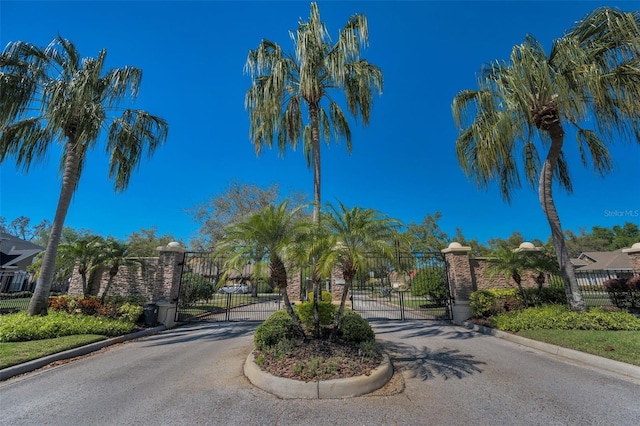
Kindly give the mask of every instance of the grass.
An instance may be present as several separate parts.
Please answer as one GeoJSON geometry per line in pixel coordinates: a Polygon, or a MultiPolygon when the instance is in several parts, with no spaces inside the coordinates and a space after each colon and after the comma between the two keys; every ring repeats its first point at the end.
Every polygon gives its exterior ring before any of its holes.
{"type": "Polygon", "coordinates": [[[0,368],[4,368],[8,367],[74,348],[106,339],[106,337],[101,335],[87,334],[89,335],[75,335],[56,338],[21,342],[0,343],[0,368]]]}
{"type": "Polygon", "coordinates": [[[591,354],[618,361],[640,366],[640,331],[604,331],[582,330],[522,330],[516,334],[524,337],[591,354]]]}

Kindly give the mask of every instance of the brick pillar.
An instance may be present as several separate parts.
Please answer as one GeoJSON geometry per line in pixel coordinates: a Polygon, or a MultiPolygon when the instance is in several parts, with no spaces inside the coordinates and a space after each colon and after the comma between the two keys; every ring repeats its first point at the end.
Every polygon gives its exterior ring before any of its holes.
{"type": "Polygon", "coordinates": [[[633,244],[631,248],[623,249],[622,248],[622,252],[627,253],[631,267],[635,271],[640,271],[640,242],[637,243],[633,244]]]}
{"type": "Polygon", "coordinates": [[[468,254],[471,250],[471,247],[464,247],[456,242],[452,242],[447,248],[442,250],[445,255],[445,260],[447,264],[448,281],[454,301],[452,310],[454,323],[460,325],[462,322],[471,317],[471,309],[469,303],[469,297],[473,290],[473,283],[470,263],[468,254]]]}
{"type": "Polygon", "coordinates": [[[186,249],[182,248],[178,242],[171,242],[165,246],[157,247],[159,253],[157,279],[153,284],[153,288],[151,289],[153,302],[160,301],[175,303],[178,297],[180,282],[185,256],[186,249]]]}

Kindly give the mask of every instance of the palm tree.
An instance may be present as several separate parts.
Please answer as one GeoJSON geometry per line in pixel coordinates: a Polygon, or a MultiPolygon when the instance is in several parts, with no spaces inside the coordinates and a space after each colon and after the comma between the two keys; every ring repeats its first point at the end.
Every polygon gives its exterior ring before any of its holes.
{"type": "Polygon", "coordinates": [[[498,180],[503,197],[508,202],[512,190],[520,186],[517,156],[521,155],[526,180],[533,188],[537,183],[540,202],[551,229],[553,243],[571,307],[575,310],[584,310],[585,306],[567,250],[558,213],[552,195],[554,177],[561,187],[571,193],[572,185],[568,170],[568,162],[563,147],[566,126],[575,128],[582,162],[586,167],[589,155],[596,171],[603,175],[613,167],[606,143],[616,138],[634,137],[640,141],[640,12],[630,13],[608,8],[598,8],[574,25],[564,36],[555,40],[548,56],[536,39],[529,35],[523,43],[514,47],[509,61],[492,63],[486,66],[478,81],[478,90],[463,90],[455,96],[452,106],[455,121],[460,130],[456,143],[458,159],[467,175],[473,177],[478,185],[486,188],[491,180],[498,180]],[[539,150],[547,151],[545,160],[541,164],[539,150]]]}
{"type": "Polygon", "coordinates": [[[320,262],[326,271],[336,266],[342,271],[345,282],[338,312],[335,319],[333,333],[338,331],[341,323],[347,297],[353,280],[357,273],[367,269],[370,254],[379,254],[393,262],[395,256],[401,223],[397,220],[385,216],[375,210],[356,207],[350,209],[338,201],[338,207],[327,204],[327,210],[322,219],[322,226],[326,226],[328,233],[334,237],[335,245],[321,257],[320,262]]]}
{"type": "Polygon", "coordinates": [[[293,309],[287,293],[287,264],[293,261],[294,255],[295,240],[303,231],[307,225],[306,221],[300,220],[301,207],[290,209],[288,202],[284,201],[277,205],[271,205],[258,212],[245,217],[239,221],[226,227],[224,233],[215,251],[215,256],[224,258],[225,270],[233,269],[240,270],[249,262],[254,262],[258,259],[268,261],[270,278],[282,295],[286,309],[298,329],[300,337],[304,338],[305,334],[300,321],[293,309]]]}
{"type": "Polygon", "coordinates": [[[101,50],[97,57],[81,58],[72,41],[57,37],[44,50],[26,42],[10,42],[0,55],[0,162],[11,156],[15,156],[17,166],[28,170],[32,163],[40,161],[56,141],[62,145],[61,165],[62,185],[57,207],[37,284],[28,308],[30,315],[46,314],[48,297],[54,275],[56,255],[70,201],[77,186],[87,152],[96,147],[100,135],[106,130],[106,149],[109,154],[109,177],[114,180],[116,191],[123,191],[128,185],[132,173],[138,166],[145,151],[150,155],[167,139],[168,126],[165,121],[142,110],[124,109],[118,117],[110,116],[124,100],[136,98],[143,74],[140,69],[128,66],[104,71],[107,50],[101,50]]]}
{"type": "MultiPolygon", "coordinates": [[[[70,243],[63,243],[59,244],[57,256],[60,260],[59,265],[68,265],[65,269],[73,271],[76,267],[81,278],[84,297],[90,296],[94,290],[95,273],[100,268],[101,264],[102,247],[103,241],[102,237],[89,235],[91,236],[82,237],[70,243]]],[[[67,275],[71,276],[71,272],[67,275]]]]}
{"type": "Polygon", "coordinates": [[[331,96],[331,88],[344,91],[349,112],[367,126],[369,122],[374,91],[381,93],[383,81],[381,69],[360,58],[361,47],[368,45],[368,26],[366,16],[359,14],[353,15],[341,31],[335,44],[331,44],[326,27],[321,21],[317,4],[312,3],[308,22],[300,20],[296,33],[291,33],[295,54],[285,53],[279,45],[269,40],[262,40],[257,49],[249,51],[244,71],[251,75],[253,82],[245,97],[245,106],[250,116],[250,137],[259,156],[264,144],[271,149],[275,137],[282,155],[289,144],[295,149],[302,138],[308,165],[314,169],[314,223],[318,223],[321,203],[320,138],[328,143],[333,132],[335,139],[345,138],[347,150],[351,152],[352,143],[349,125],[344,112],[331,96]],[[303,125],[305,107],[310,124],[303,125]]]}
{"type": "Polygon", "coordinates": [[[119,271],[122,266],[130,267],[138,264],[142,268],[144,268],[144,262],[138,259],[131,257],[129,249],[130,249],[130,245],[111,238],[107,238],[101,245],[99,249],[101,250],[100,257],[100,265],[107,268],[108,276],[108,280],[100,298],[103,304],[108,293],[112,286],[114,280],[119,271]]]}

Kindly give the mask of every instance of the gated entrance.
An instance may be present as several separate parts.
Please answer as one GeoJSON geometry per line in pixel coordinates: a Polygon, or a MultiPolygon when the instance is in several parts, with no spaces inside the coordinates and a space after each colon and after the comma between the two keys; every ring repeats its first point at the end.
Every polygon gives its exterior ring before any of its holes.
{"type": "MultiPolygon", "coordinates": [[[[446,264],[442,253],[415,253],[397,256],[395,263],[381,257],[370,256],[367,271],[354,279],[351,290],[351,300],[353,309],[366,319],[409,320],[452,320],[451,310],[452,300],[448,285],[446,264]]],[[[276,311],[284,307],[280,293],[275,292],[266,280],[254,280],[250,264],[242,271],[232,271],[223,279],[223,259],[215,258],[209,253],[186,252],[184,261],[176,317],[177,322],[199,320],[222,321],[263,321],[276,311]]]]}
{"type": "Polygon", "coordinates": [[[352,285],[351,299],[353,309],[366,319],[407,320],[452,320],[451,308],[452,300],[448,283],[446,262],[442,253],[412,253],[397,256],[396,262],[392,265],[387,259],[371,257],[369,275],[359,277],[352,285]]]}
{"type": "Polygon", "coordinates": [[[224,271],[223,267],[224,259],[214,257],[209,253],[186,252],[182,272],[176,317],[177,322],[199,320],[222,321],[263,321],[282,307],[281,295],[273,290],[267,281],[252,280],[252,274],[251,265],[247,265],[242,271],[232,271],[223,278],[224,271]]]}

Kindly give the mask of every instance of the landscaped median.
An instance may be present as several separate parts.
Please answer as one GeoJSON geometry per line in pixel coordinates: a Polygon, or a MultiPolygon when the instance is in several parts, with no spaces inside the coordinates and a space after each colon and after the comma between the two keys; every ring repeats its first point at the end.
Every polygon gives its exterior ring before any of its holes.
{"type": "Polygon", "coordinates": [[[335,399],[360,396],[370,393],[384,386],[393,376],[393,367],[388,356],[383,354],[383,362],[368,375],[337,379],[325,380],[315,380],[307,382],[275,376],[262,370],[256,363],[253,353],[249,353],[244,365],[244,374],[253,385],[283,399],[335,399]]]}

